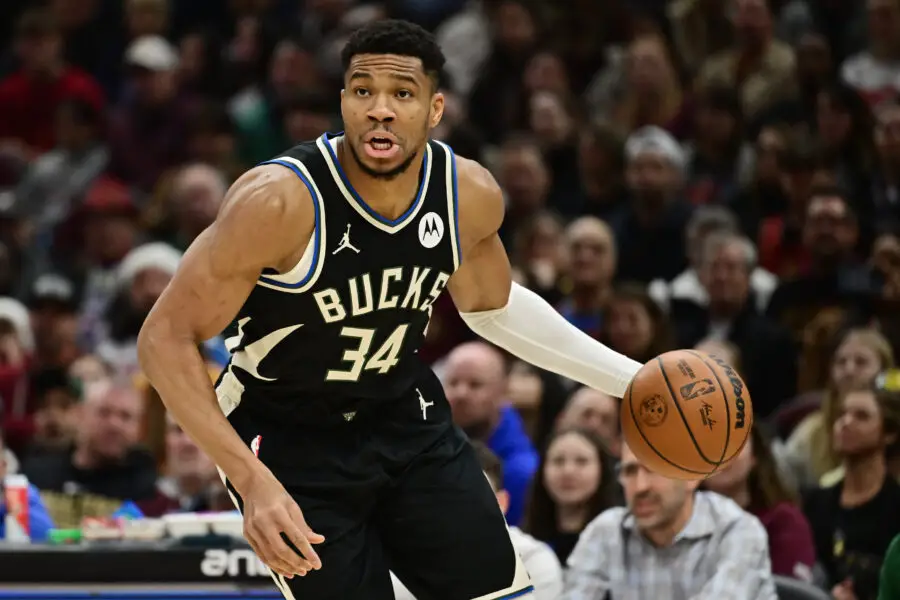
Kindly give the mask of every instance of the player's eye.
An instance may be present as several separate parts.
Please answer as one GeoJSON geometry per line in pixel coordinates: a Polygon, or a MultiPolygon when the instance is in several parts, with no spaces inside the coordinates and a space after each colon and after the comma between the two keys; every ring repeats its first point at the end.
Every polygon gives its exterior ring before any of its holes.
{"type": "Polygon", "coordinates": [[[399,90],[397,93],[397,97],[401,99],[407,99],[412,98],[412,92],[408,90],[399,90]]]}
{"type": "Polygon", "coordinates": [[[356,88],[354,91],[355,94],[360,97],[365,97],[369,96],[369,91],[365,88],[356,88]]]}

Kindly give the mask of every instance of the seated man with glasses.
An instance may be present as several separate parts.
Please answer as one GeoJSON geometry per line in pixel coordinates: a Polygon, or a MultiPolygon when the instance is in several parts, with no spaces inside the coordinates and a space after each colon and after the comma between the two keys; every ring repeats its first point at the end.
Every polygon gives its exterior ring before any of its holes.
{"type": "Polygon", "coordinates": [[[612,508],[601,514],[586,527],[569,559],[564,600],[638,600],[648,598],[663,598],[673,600],[777,600],[771,572],[766,531],[758,520],[729,499],[711,492],[697,491],[699,482],[670,480],[651,472],[641,465],[628,447],[623,443],[618,475],[625,493],[628,508],[612,508]]]}

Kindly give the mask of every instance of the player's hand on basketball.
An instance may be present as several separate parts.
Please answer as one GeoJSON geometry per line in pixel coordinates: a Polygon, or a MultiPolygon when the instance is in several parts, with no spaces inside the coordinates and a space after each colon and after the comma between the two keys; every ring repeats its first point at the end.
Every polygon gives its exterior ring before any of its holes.
{"type": "Polygon", "coordinates": [[[267,472],[241,493],[244,505],[244,535],[260,559],[273,570],[287,578],[297,575],[303,576],[312,570],[321,568],[322,564],[312,545],[324,542],[324,537],[312,531],[298,505],[271,473],[267,472]]]}

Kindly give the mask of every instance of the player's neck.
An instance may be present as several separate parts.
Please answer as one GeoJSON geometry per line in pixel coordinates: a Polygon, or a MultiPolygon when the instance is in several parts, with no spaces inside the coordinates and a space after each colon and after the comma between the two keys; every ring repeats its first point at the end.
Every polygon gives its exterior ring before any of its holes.
{"type": "Polygon", "coordinates": [[[396,219],[405,213],[415,200],[420,186],[420,174],[423,162],[424,151],[420,152],[405,171],[390,179],[377,178],[365,172],[352,156],[341,138],[337,145],[337,155],[340,166],[352,187],[368,206],[387,219],[396,219]]]}

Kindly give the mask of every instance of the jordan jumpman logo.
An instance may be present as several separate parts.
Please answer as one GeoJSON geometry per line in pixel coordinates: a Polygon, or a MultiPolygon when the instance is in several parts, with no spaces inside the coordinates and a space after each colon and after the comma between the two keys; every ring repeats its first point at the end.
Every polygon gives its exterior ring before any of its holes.
{"type": "Polygon", "coordinates": [[[350,241],[350,230],[351,224],[348,223],[346,231],[343,235],[337,247],[333,252],[333,255],[344,249],[348,248],[352,250],[357,254],[361,251],[353,245],[350,241]]]}

